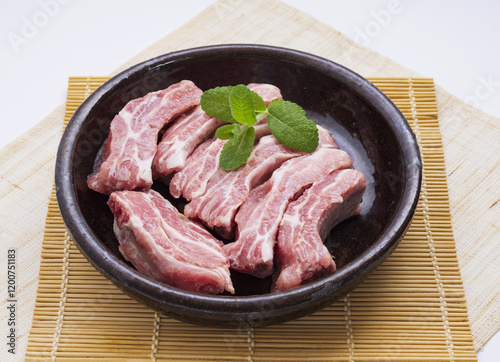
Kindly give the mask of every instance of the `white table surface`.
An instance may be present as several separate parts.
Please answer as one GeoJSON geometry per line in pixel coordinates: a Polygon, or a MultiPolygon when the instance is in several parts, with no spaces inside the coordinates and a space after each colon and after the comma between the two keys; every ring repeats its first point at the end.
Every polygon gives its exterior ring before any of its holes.
{"type": "MultiPolygon", "coordinates": [[[[13,1],[2,0],[0,15],[0,78],[2,82],[0,89],[0,120],[2,127],[0,135],[1,148],[33,126],[65,100],[68,76],[80,75],[106,75],[134,55],[185,23],[214,1],[210,0],[181,1],[177,0],[151,0],[131,1],[35,0],[13,1]]],[[[358,0],[283,0],[287,3],[309,14],[369,47],[428,77],[461,99],[489,113],[500,116],[500,49],[497,37],[500,32],[500,2],[493,0],[460,1],[358,0]]],[[[500,333],[497,333],[478,354],[479,362],[500,361],[500,333]]],[[[226,6],[235,6],[235,0],[225,0],[226,6]]]]}

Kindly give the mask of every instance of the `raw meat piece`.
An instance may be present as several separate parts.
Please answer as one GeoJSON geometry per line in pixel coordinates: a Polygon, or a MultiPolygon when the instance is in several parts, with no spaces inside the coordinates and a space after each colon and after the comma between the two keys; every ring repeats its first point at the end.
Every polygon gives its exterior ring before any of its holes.
{"type": "MultiPolygon", "coordinates": [[[[190,201],[204,195],[206,191],[208,183],[213,176],[219,169],[219,156],[226,141],[218,139],[214,137],[198,147],[188,159],[184,168],[179,172],[175,174],[170,183],[170,194],[176,198],[183,196],[186,200],[190,201]]],[[[332,135],[326,129],[317,125],[319,133],[319,144],[325,146],[329,144],[334,148],[339,148],[332,135]]],[[[258,127],[260,121],[256,126],[256,141],[270,133],[267,123],[258,127]]]]}
{"type": "Polygon", "coordinates": [[[279,88],[273,85],[265,83],[251,83],[247,85],[248,88],[256,93],[263,99],[267,107],[272,100],[277,99],[282,99],[281,92],[279,88]]]}
{"type": "Polygon", "coordinates": [[[316,125],[318,130],[318,138],[319,136],[318,144],[318,148],[332,148],[339,149],[339,146],[330,132],[322,126],[316,125]]]}
{"type": "Polygon", "coordinates": [[[274,136],[270,135],[262,138],[254,148],[246,163],[236,170],[228,172],[219,168],[209,181],[206,192],[200,197],[195,199],[185,206],[184,214],[189,217],[199,219],[208,227],[217,231],[223,237],[228,239],[234,236],[234,217],[238,209],[248,195],[251,189],[268,179],[274,170],[280,166],[283,162],[291,158],[301,156],[304,152],[292,150],[278,142],[274,136]]]}
{"type": "Polygon", "coordinates": [[[177,118],[174,122],[165,132],[157,148],[157,152],[154,158],[153,165],[153,177],[156,178],[168,176],[172,173],[180,170],[184,167],[186,160],[196,147],[209,138],[212,137],[216,129],[224,124],[224,122],[205,114],[200,105],[199,105],[188,113],[184,114],[177,118]]]}
{"type": "Polygon", "coordinates": [[[235,242],[226,244],[223,248],[231,263],[231,268],[235,270],[262,278],[272,274],[273,264],[274,246],[277,234],[278,227],[287,206],[290,201],[296,197],[317,180],[338,169],[351,168],[352,161],[345,151],[329,148],[319,148],[313,153],[286,161],[282,166],[275,171],[270,179],[263,184],[252,190],[235,217],[235,221],[237,225],[237,238],[235,242]]]}
{"type": "MultiPolygon", "coordinates": [[[[158,145],[156,154],[153,163],[153,178],[164,177],[183,168],[189,155],[193,152],[196,147],[214,135],[217,128],[226,123],[204,113],[199,104],[195,109],[178,117],[170,127],[163,134],[162,139],[158,145]]],[[[271,100],[282,97],[279,89],[273,85],[252,83],[246,86],[261,96],[267,105],[271,100]]],[[[267,127],[266,119],[260,121],[256,128],[258,136],[267,130],[261,129],[263,124],[267,127]]]]}
{"type": "Polygon", "coordinates": [[[201,90],[195,86],[193,82],[185,80],[160,91],[149,93],[143,97],[130,101],[111,122],[110,133],[102,148],[95,159],[94,173],[90,175],[87,181],[88,187],[105,195],[117,190],[148,190],[152,184],[152,176],[151,165],[157,149],[157,143],[158,131],[175,116],[198,104],[202,94],[201,90]]]}
{"type": "MultiPolygon", "coordinates": [[[[214,137],[198,146],[192,154],[187,159],[182,169],[174,175],[169,184],[170,193],[173,197],[178,198],[182,196],[189,201],[204,195],[209,181],[219,168],[219,156],[226,141],[218,139],[214,137]]],[[[278,98],[281,99],[281,94],[279,88],[269,84],[250,83],[247,87],[261,96],[267,105],[274,99],[278,98]]],[[[254,125],[256,136],[256,141],[270,133],[267,123],[267,116],[254,125]]]]}
{"type": "MultiPolygon", "coordinates": [[[[195,199],[185,207],[184,214],[189,217],[199,219],[208,227],[218,232],[223,237],[230,240],[234,235],[234,218],[240,206],[245,200],[252,189],[267,180],[276,169],[285,161],[292,158],[305,155],[303,151],[292,150],[277,141],[274,136],[270,135],[262,138],[254,148],[246,163],[236,170],[228,172],[220,168],[213,174],[203,195],[195,199]]],[[[338,147],[328,131],[322,127],[318,127],[320,138],[319,147],[338,147]]]]}
{"type": "MultiPolygon", "coordinates": [[[[258,94],[264,101],[267,107],[271,101],[275,99],[283,99],[279,88],[273,85],[264,83],[251,83],[247,85],[248,88],[258,94]]],[[[263,137],[271,133],[268,126],[267,121],[267,116],[258,121],[254,126],[255,132],[255,139],[258,140],[263,137]]]]}
{"type": "Polygon", "coordinates": [[[169,189],[172,196],[176,198],[182,196],[188,201],[201,196],[205,193],[210,178],[215,174],[219,167],[219,157],[222,149],[226,141],[214,137],[200,145],[187,160],[186,164],[180,172],[176,173],[170,182],[169,189]]]}
{"type": "Polygon", "coordinates": [[[360,210],[359,204],[366,188],[366,183],[364,175],[356,170],[348,169],[334,172],[317,181],[296,200],[290,203],[287,208],[279,227],[276,245],[277,279],[272,291],[282,291],[296,287],[304,283],[333,273],[336,267],[331,255],[323,242],[329,231],[339,223],[352,216],[359,214],[360,210]]]}
{"type": "Polygon", "coordinates": [[[150,190],[149,192],[125,191],[118,191],[111,194],[108,203],[115,217],[114,226],[114,232],[120,244],[119,249],[123,256],[134,265],[139,272],[153,279],[184,290],[208,294],[220,293],[226,290],[234,294],[234,289],[230,278],[228,258],[223,254],[221,247],[222,243],[216,239],[202,227],[181,214],[165,199],[157,192],[150,190]]]}

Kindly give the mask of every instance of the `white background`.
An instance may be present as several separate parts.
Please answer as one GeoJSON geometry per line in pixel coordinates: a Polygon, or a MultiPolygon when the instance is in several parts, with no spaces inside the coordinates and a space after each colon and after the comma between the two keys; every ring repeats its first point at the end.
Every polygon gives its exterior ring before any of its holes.
{"type": "MultiPolygon", "coordinates": [[[[0,91],[0,147],[4,146],[33,126],[65,100],[68,76],[106,75],[137,53],[185,23],[214,1],[208,0],[183,1],[163,0],[122,1],[118,0],[89,1],[77,0],[28,0],[18,1],[0,0],[0,91]]],[[[498,38],[500,31],[500,2],[493,0],[458,1],[360,0],[355,1],[325,0],[283,0],[369,47],[428,77],[458,97],[496,116],[500,116],[500,48],[498,38]]],[[[500,361],[500,332],[478,354],[480,362],[500,361]]],[[[232,6],[236,1],[226,0],[232,6]]]]}

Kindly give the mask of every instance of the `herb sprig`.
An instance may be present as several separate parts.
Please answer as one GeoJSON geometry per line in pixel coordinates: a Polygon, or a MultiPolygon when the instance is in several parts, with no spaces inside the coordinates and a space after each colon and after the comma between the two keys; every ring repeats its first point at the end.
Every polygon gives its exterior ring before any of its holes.
{"type": "Polygon", "coordinates": [[[217,87],[205,91],[201,98],[201,107],[206,114],[217,118],[230,124],[219,127],[215,134],[219,139],[227,140],[221,152],[219,163],[220,167],[226,171],[235,170],[244,164],[250,155],[255,141],[255,130],[253,126],[260,120],[267,116],[267,122],[271,132],[279,142],[292,149],[300,150],[309,153],[313,152],[318,146],[319,138],[316,124],[311,120],[307,119],[305,111],[297,104],[279,99],[272,100],[267,107],[262,98],[243,84],[233,86],[217,87]]]}

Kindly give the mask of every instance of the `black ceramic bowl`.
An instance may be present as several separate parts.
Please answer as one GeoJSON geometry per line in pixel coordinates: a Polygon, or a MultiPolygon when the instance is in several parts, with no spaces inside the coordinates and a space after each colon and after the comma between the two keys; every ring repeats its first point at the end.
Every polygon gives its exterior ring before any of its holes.
{"type": "MultiPolygon", "coordinates": [[[[152,308],[179,319],[200,324],[232,326],[242,325],[261,326],[282,322],[306,315],[326,306],[349,292],[370,274],[396,247],[409,225],[418,201],[421,178],[421,160],[416,140],[405,118],[387,97],[367,80],[340,65],[313,55],[288,49],[256,45],[222,45],[185,50],[164,55],[136,65],[114,77],[93,93],[77,110],[66,128],[57,154],[56,177],[57,197],[64,220],[78,247],[96,268],[125,292],[152,308]],[[130,100],[166,87],[185,78],[191,80],[203,90],[217,86],[256,82],[270,83],[280,87],[284,99],[299,103],[307,112],[309,117],[332,132],[340,145],[354,159],[354,167],[365,174],[368,185],[362,204],[362,213],[342,223],[332,230],[325,243],[335,258],[338,269],[333,275],[285,292],[267,293],[271,279],[262,280],[234,273],[233,279],[237,292],[234,296],[210,296],[184,291],[159,283],[140,274],[121,256],[112,228],[113,217],[106,203],[108,198],[87,188],[86,179],[91,172],[96,154],[107,136],[109,125],[114,116],[130,100]]],[[[169,198],[167,189],[159,183],[152,186],[169,198]]]]}

